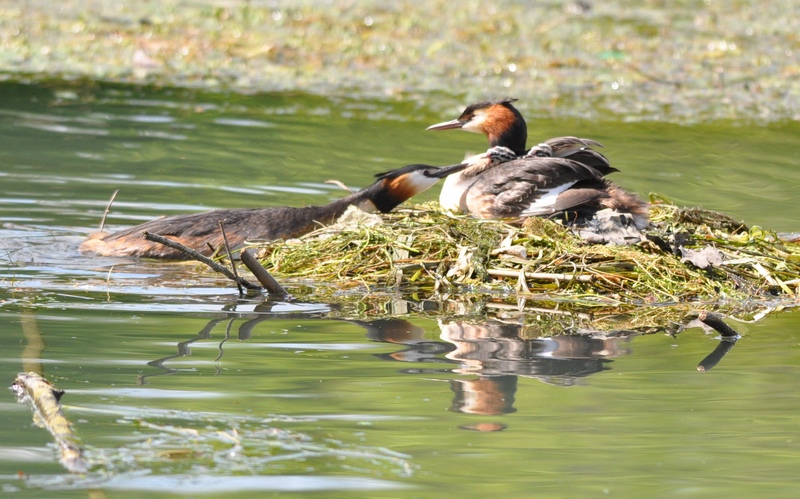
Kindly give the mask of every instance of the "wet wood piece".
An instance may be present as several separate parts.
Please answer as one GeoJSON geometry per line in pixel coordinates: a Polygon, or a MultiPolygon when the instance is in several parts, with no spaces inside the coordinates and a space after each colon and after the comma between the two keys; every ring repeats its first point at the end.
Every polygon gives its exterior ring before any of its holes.
{"type": "Polygon", "coordinates": [[[165,237],[145,231],[142,235],[146,239],[164,245],[182,252],[190,258],[205,264],[217,272],[219,272],[243,287],[252,290],[258,290],[263,289],[258,285],[250,282],[243,278],[235,276],[230,270],[198,252],[175,241],[165,237]]]}
{"type": "Polygon", "coordinates": [[[722,320],[722,316],[718,314],[703,311],[698,314],[698,318],[701,322],[719,332],[722,336],[720,343],[715,349],[698,364],[697,369],[700,372],[707,372],[719,363],[722,359],[732,348],[740,336],[737,332],[722,320]]]}
{"type": "Polygon", "coordinates": [[[698,318],[703,323],[717,331],[725,338],[738,338],[740,335],[732,328],[722,320],[722,316],[718,314],[703,311],[699,313],[698,318]]]}
{"type": "Polygon", "coordinates": [[[240,258],[242,262],[258,280],[271,296],[286,298],[289,294],[246,248],[240,252],[240,258]]]}
{"type": "Polygon", "coordinates": [[[73,431],[71,424],[62,411],[60,400],[64,392],[56,388],[39,374],[34,372],[18,374],[12,386],[17,396],[19,402],[29,402],[34,412],[33,419],[35,424],[48,430],[56,442],[60,455],[60,462],[70,473],[84,473],[88,471],[89,466],[78,438],[73,431]]]}
{"type": "Polygon", "coordinates": [[[229,260],[231,265],[231,269],[235,279],[240,296],[244,295],[241,283],[239,281],[239,277],[236,266],[235,261],[233,258],[227,235],[224,228],[224,220],[219,220],[218,223],[223,239],[224,246],[229,260]]]}

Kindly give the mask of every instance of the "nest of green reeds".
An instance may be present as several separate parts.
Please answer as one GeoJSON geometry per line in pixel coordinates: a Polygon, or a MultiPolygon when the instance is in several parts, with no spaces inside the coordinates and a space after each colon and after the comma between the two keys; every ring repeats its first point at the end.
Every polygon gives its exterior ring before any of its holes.
{"type": "Polygon", "coordinates": [[[781,240],[776,233],[756,227],[749,228],[723,214],[699,209],[681,208],[656,198],[651,208],[651,227],[647,230],[648,239],[634,245],[621,246],[589,244],[557,221],[532,217],[520,225],[494,220],[480,220],[441,212],[435,205],[423,205],[389,214],[345,221],[318,230],[295,240],[275,242],[260,248],[259,257],[270,271],[284,279],[307,279],[317,283],[330,283],[340,289],[361,286],[445,293],[512,293],[517,297],[543,297],[633,306],[645,304],[767,300],[781,299],[795,302],[800,292],[800,244],[781,240]],[[710,251],[714,256],[706,266],[685,253],[710,251]]]}

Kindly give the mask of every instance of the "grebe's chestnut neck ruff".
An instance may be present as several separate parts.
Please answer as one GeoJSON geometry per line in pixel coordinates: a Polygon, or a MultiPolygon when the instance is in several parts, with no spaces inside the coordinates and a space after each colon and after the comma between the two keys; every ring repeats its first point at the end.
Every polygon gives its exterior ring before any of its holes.
{"type": "Polygon", "coordinates": [[[526,151],[527,131],[527,126],[521,114],[512,104],[517,99],[511,98],[503,98],[503,99],[489,100],[473,104],[467,107],[458,118],[430,126],[426,130],[437,130],[460,129],[475,133],[481,133],[487,136],[490,147],[501,146],[509,148],[518,156],[524,155],[526,151]]]}

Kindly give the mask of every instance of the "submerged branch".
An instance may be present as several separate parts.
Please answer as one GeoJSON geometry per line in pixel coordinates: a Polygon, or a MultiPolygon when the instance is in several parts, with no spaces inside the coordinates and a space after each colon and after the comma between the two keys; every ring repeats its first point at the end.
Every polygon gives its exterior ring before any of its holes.
{"type": "Polygon", "coordinates": [[[38,374],[34,372],[18,374],[11,388],[16,392],[19,402],[29,402],[34,412],[34,423],[48,430],[54,438],[60,453],[60,462],[70,473],[84,473],[88,471],[89,465],[83,453],[83,449],[78,438],[72,429],[70,422],[63,413],[60,400],[64,392],[59,390],[38,374]]]}

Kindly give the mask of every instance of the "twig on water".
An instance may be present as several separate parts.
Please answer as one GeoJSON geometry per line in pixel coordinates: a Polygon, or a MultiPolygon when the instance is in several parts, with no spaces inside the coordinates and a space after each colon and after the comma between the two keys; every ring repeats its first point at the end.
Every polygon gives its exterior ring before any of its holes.
{"type": "Polygon", "coordinates": [[[326,180],[325,183],[332,184],[337,186],[346,191],[351,193],[355,191],[349,187],[348,188],[345,184],[338,180],[334,180],[332,179],[330,180],[326,180]]]}
{"type": "Polygon", "coordinates": [[[701,311],[697,317],[700,321],[720,333],[722,337],[720,344],[716,347],[714,351],[702,360],[697,367],[698,372],[706,372],[716,366],[721,359],[731,350],[740,336],[736,331],[723,321],[721,315],[704,311],[701,311]]]}
{"type": "Polygon", "coordinates": [[[107,204],[100,223],[99,231],[102,232],[104,228],[107,216],[109,213],[112,205],[120,189],[116,189],[112,194],[111,198],[107,204]]]}
{"type": "Polygon", "coordinates": [[[141,235],[147,240],[152,241],[177,250],[191,258],[207,265],[215,271],[220,273],[240,284],[245,288],[253,290],[258,290],[263,289],[258,285],[254,284],[240,277],[235,276],[230,270],[198,252],[175,241],[156,234],[145,231],[141,235]]]}
{"type": "Polygon", "coordinates": [[[64,393],[36,372],[19,373],[11,386],[20,402],[29,401],[34,413],[34,421],[36,425],[45,428],[50,432],[54,439],[60,454],[60,462],[70,473],[86,473],[91,466],[84,455],[84,451],[80,441],[73,429],[71,423],[64,414],[60,400],[64,393]]]}
{"type": "Polygon", "coordinates": [[[224,220],[219,220],[218,223],[220,228],[228,258],[230,262],[233,275],[235,279],[240,296],[244,294],[242,287],[239,281],[239,277],[235,263],[231,251],[225,230],[224,229],[224,220]]]}
{"type": "Polygon", "coordinates": [[[736,331],[723,321],[721,315],[703,311],[698,314],[698,319],[705,324],[720,333],[725,338],[737,338],[740,336],[736,331]]]}

